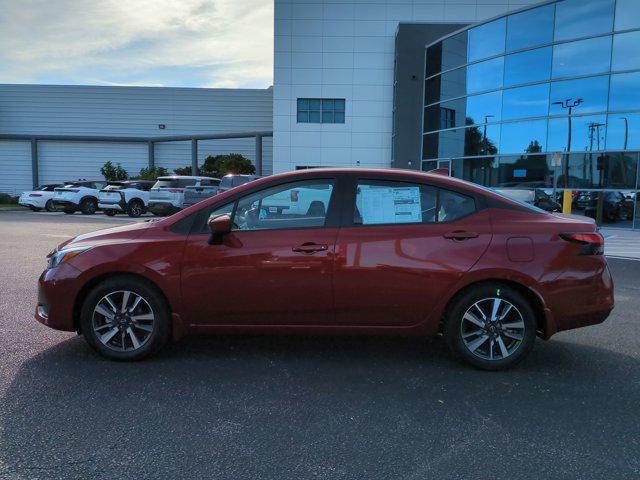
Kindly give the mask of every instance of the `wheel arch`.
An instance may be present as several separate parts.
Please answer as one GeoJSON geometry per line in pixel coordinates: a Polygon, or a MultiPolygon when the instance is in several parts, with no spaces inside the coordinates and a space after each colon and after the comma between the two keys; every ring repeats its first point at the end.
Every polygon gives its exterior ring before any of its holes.
{"type": "Polygon", "coordinates": [[[551,324],[552,320],[548,317],[545,303],[540,294],[532,288],[523,282],[512,279],[496,277],[492,278],[483,278],[466,284],[457,290],[448,300],[443,310],[441,325],[448,312],[458,298],[468,291],[481,285],[485,285],[489,284],[496,285],[503,285],[511,287],[520,293],[528,300],[536,315],[536,320],[538,336],[545,338],[549,337],[556,331],[551,324]]]}

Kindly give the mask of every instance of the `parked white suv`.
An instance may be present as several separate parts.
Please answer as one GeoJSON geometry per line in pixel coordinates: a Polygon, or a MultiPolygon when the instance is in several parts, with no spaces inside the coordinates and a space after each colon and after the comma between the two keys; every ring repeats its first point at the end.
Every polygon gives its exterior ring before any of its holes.
{"type": "Polygon", "coordinates": [[[214,186],[218,184],[219,180],[208,177],[186,176],[169,176],[165,177],[159,177],[150,191],[150,197],[148,205],[148,210],[155,215],[162,216],[175,213],[183,208],[184,198],[184,189],[188,186],[214,186]]]}
{"type": "Polygon", "coordinates": [[[105,215],[112,216],[121,213],[126,213],[131,217],[138,217],[146,212],[149,199],[149,191],[154,184],[152,181],[135,180],[110,182],[105,188],[99,191],[98,198],[98,208],[104,211],[105,215]]]}
{"type": "Polygon", "coordinates": [[[34,211],[39,211],[43,209],[49,212],[55,211],[55,207],[52,200],[54,193],[54,189],[63,185],[57,184],[50,184],[48,185],[43,185],[32,191],[27,191],[22,193],[19,198],[19,205],[25,206],[34,211]]]}
{"type": "Polygon", "coordinates": [[[55,207],[60,208],[67,214],[72,214],[79,210],[85,215],[94,214],[98,208],[98,191],[104,188],[108,182],[104,181],[91,181],[84,180],[80,181],[66,183],[62,188],[55,188],[54,192],[53,203],[55,207]]]}

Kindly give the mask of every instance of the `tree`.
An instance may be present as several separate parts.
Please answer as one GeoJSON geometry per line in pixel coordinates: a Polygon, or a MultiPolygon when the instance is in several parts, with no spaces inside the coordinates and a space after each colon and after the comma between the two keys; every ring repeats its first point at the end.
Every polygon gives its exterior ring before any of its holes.
{"type": "Polygon", "coordinates": [[[125,169],[119,163],[114,167],[111,161],[107,161],[100,170],[106,181],[112,181],[125,180],[129,177],[125,169]]]}
{"type": "MultiPolygon", "coordinates": [[[[187,166],[185,167],[177,168],[173,170],[176,175],[185,176],[191,176],[192,174],[192,168],[191,166],[187,166]]],[[[198,173],[200,174],[202,170],[198,168],[198,173]]]]}
{"type": "Polygon", "coordinates": [[[205,160],[202,170],[203,174],[214,176],[219,178],[227,174],[255,174],[255,167],[249,159],[238,153],[231,153],[231,154],[208,156],[205,160]]]}
{"type": "Polygon", "coordinates": [[[141,180],[147,180],[152,181],[157,180],[158,177],[166,176],[169,174],[167,169],[163,167],[155,167],[151,168],[142,168],[137,178],[141,180]]]}

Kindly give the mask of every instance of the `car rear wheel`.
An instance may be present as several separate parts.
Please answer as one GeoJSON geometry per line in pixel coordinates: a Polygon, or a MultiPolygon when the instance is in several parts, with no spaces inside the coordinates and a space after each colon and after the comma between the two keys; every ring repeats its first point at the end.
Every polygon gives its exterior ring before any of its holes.
{"type": "Polygon", "coordinates": [[[54,205],[52,200],[48,200],[45,205],[45,210],[48,212],[52,212],[56,211],[56,207],[54,205]]]}
{"type": "Polygon", "coordinates": [[[536,315],[528,300],[514,288],[497,283],[479,285],[471,288],[456,298],[447,313],[445,320],[445,336],[448,344],[453,352],[475,367],[487,370],[501,370],[509,368],[521,361],[533,347],[536,334],[536,315]]]}
{"type": "Polygon", "coordinates": [[[104,214],[111,217],[112,216],[114,216],[118,213],[116,212],[118,211],[109,209],[110,210],[104,210],[104,214]]]}
{"type": "Polygon", "coordinates": [[[80,209],[82,214],[86,215],[90,215],[95,213],[97,209],[97,204],[96,200],[89,198],[87,198],[82,201],[80,205],[80,209]]]}
{"type": "Polygon", "coordinates": [[[141,216],[143,212],[144,208],[143,204],[140,201],[136,200],[131,200],[128,205],[127,212],[129,216],[135,218],[141,216]]]}
{"type": "Polygon", "coordinates": [[[124,276],[107,280],[93,289],[84,301],[81,312],[81,330],[88,344],[100,354],[114,360],[139,360],[155,352],[168,342],[170,334],[170,318],[165,300],[159,292],[138,279],[124,276]]]}

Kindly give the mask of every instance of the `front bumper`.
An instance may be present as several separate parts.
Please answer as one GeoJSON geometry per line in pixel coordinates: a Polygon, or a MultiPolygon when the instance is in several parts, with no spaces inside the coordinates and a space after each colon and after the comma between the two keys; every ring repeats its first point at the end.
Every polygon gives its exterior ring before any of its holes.
{"type": "Polygon", "coordinates": [[[38,300],[34,317],[37,321],[53,329],[67,331],[73,331],[77,330],[74,319],[74,304],[82,285],[78,280],[80,271],[65,263],[55,268],[46,270],[40,275],[38,286],[38,300]]]}

